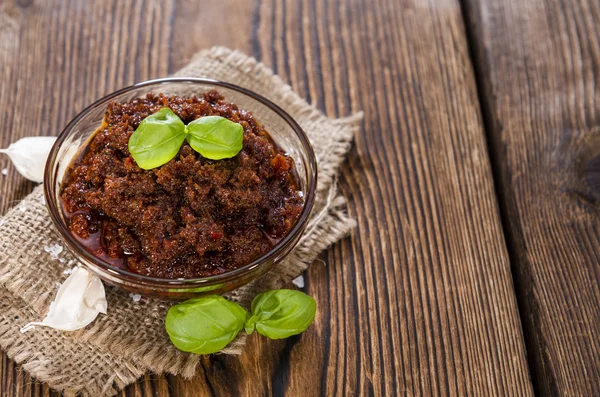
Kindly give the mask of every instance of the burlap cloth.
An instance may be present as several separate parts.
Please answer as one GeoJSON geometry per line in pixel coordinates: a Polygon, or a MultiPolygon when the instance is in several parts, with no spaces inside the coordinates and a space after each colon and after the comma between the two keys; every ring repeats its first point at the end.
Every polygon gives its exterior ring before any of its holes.
{"type": "MultiPolygon", "coordinates": [[[[135,302],[129,293],[107,286],[108,315],[101,315],[88,328],[75,332],[63,332],[41,327],[22,334],[19,329],[28,322],[42,320],[59,286],[68,276],[62,272],[76,265],[76,259],[65,249],[55,260],[44,248],[61,242],[50,220],[43,198],[42,187],[39,186],[19,204],[0,219],[0,346],[31,375],[68,395],[79,393],[93,396],[112,395],[148,371],[159,373],[168,372],[189,377],[193,375],[199,360],[198,356],[180,352],[172,346],[164,329],[164,319],[171,302],[153,298],[135,302]]],[[[289,112],[308,134],[317,155],[319,171],[317,200],[308,227],[299,244],[286,260],[255,282],[229,293],[228,297],[247,306],[253,296],[264,290],[279,288],[301,274],[324,249],[347,234],[355,222],[345,214],[345,198],[336,192],[336,175],[362,119],[361,114],[342,119],[330,119],[304,101],[266,67],[242,53],[218,47],[197,54],[187,66],[176,74],[180,76],[207,77],[234,83],[264,95],[289,112]]],[[[244,332],[222,354],[240,354],[245,342],[244,332]]]]}

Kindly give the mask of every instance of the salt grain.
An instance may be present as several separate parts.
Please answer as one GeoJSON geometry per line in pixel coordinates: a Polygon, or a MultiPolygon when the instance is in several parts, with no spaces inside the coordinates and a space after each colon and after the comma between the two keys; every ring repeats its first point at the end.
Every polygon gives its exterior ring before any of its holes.
{"type": "Polygon", "coordinates": [[[64,275],[68,275],[72,274],[77,267],[72,267],[74,268],[67,269],[66,268],[63,272],[64,275]]]}
{"type": "Polygon", "coordinates": [[[48,246],[45,246],[44,249],[47,252],[51,255],[52,259],[56,260],[59,259],[58,256],[63,250],[63,247],[59,244],[55,243],[48,246]]]}
{"type": "Polygon", "coordinates": [[[8,170],[9,169],[5,168],[4,169],[3,168],[1,172],[4,176],[8,175],[8,170]]]}
{"type": "Polygon", "coordinates": [[[135,302],[139,302],[141,299],[142,298],[141,295],[132,293],[129,294],[129,295],[132,299],[135,302]]]}
{"type": "Polygon", "coordinates": [[[27,209],[25,205],[23,204],[21,204],[18,206],[18,210],[22,212],[25,212],[27,209]]]}
{"type": "Polygon", "coordinates": [[[305,284],[304,279],[302,275],[301,275],[293,280],[292,279],[292,283],[298,287],[299,288],[304,288],[305,284]]]}

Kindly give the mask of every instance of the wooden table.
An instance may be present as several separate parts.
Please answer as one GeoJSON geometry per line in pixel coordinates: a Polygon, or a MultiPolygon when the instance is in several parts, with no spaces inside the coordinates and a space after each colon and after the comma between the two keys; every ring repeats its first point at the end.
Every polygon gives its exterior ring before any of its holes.
{"type": "MultiPolygon", "coordinates": [[[[1,0],[0,5],[0,142],[3,147],[23,136],[55,134],[86,105],[105,94],[137,81],[165,76],[183,66],[197,50],[218,44],[242,50],[268,64],[303,97],[333,117],[365,110],[364,126],[343,168],[339,182],[358,225],[352,236],[333,246],[308,270],[306,291],[317,299],[320,309],[316,323],[304,335],[275,343],[253,335],[243,356],[205,358],[194,380],[149,374],[122,392],[121,396],[288,395],[516,395],[600,396],[600,225],[598,214],[600,191],[600,3],[596,0],[429,0],[286,0],[122,1],[1,0]]],[[[8,396],[54,396],[47,386],[34,381],[4,354],[0,364],[0,394],[8,396]]],[[[0,168],[8,168],[8,176],[0,176],[0,202],[3,212],[33,189],[2,156],[0,168]]]]}

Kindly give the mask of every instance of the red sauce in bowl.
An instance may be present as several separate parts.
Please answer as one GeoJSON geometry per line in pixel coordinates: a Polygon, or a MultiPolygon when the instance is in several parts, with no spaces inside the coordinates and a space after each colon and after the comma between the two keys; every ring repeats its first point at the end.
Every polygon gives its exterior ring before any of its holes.
{"type": "Polygon", "coordinates": [[[263,256],[293,228],[303,207],[303,198],[298,186],[294,162],[272,139],[251,113],[225,101],[214,89],[199,97],[186,98],[151,94],[125,103],[111,103],[106,111],[104,124],[91,138],[67,171],[61,187],[61,204],[74,237],[91,253],[113,265],[144,275],[165,278],[194,278],[219,274],[241,267],[263,256]],[[138,167],[128,151],[128,139],[142,120],[163,107],[168,107],[186,123],[203,116],[217,115],[242,125],[244,132],[243,148],[234,158],[221,160],[208,160],[184,143],[175,159],[153,170],[144,170],[138,167]]]}

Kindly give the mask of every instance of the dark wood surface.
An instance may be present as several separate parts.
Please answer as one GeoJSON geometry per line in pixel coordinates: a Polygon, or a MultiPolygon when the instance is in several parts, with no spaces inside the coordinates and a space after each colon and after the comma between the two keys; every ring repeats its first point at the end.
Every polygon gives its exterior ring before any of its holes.
{"type": "MultiPolygon", "coordinates": [[[[118,1],[0,0],[0,143],[3,147],[25,135],[55,135],[82,108],[101,96],[136,81],[165,76],[185,65],[195,51],[217,44],[240,49],[269,65],[295,90],[330,116],[343,116],[363,109],[366,120],[340,176],[340,185],[359,224],[353,234],[327,251],[308,271],[306,291],[320,303],[317,321],[304,335],[281,341],[268,341],[253,334],[242,357],[205,357],[195,379],[149,374],[122,392],[121,396],[290,395],[533,395],[533,386],[546,393],[585,394],[598,384],[598,358],[594,336],[598,334],[597,256],[594,192],[545,182],[559,173],[550,161],[554,155],[570,167],[575,152],[593,158],[596,154],[580,148],[583,132],[594,131],[599,53],[597,33],[584,36],[598,20],[598,7],[588,0],[587,10],[541,1],[466,2],[461,6],[457,0],[306,0],[118,1]],[[489,160],[486,131],[489,135],[494,171],[489,160]],[[470,54],[474,56],[478,87],[470,54]],[[524,336],[518,308],[524,317],[524,336]]],[[[54,393],[46,386],[32,379],[3,354],[0,366],[0,394],[10,396],[46,396],[54,393]]],[[[0,168],[8,168],[8,176],[0,176],[0,207],[3,212],[33,188],[16,173],[5,157],[0,157],[0,168]]],[[[564,183],[577,182],[564,173],[564,183]]]]}
{"type": "Polygon", "coordinates": [[[469,31],[473,44],[486,119],[498,182],[503,217],[506,221],[508,242],[522,313],[533,378],[540,395],[589,396],[600,395],[600,287],[598,283],[600,272],[600,227],[598,208],[600,196],[600,87],[600,3],[596,0],[567,1],[517,0],[468,0],[469,31]]]}

